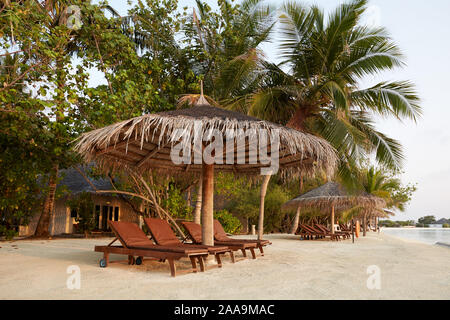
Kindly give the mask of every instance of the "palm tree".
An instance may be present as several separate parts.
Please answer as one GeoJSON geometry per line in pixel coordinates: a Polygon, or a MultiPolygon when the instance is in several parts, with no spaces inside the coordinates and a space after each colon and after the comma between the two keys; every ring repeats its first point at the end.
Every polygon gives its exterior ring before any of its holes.
{"type": "Polygon", "coordinates": [[[403,56],[384,28],[371,28],[360,25],[360,19],[367,7],[367,0],[357,0],[340,5],[326,20],[323,11],[317,6],[305,7],[295,3],[287,3],[282,8],[283,13],[279,17],[282,35],[281,52],[280,56],[283,61],[278,65],[263,62],[265,76],[260,76],[259,89],[252,93],[228,99],[228,107],[238,109],[261,118],[274,121],[321,136],[330,142],[339,152],[341,158],[340,175],[346,182],[356,177],[353,169],[359,160],[364,158],[370,153],[375,153],[377,161],[391,168],[400,169],[404,157],[400,143],[375,129],[374,116],[392,117],[416,121],[421,113],[418,97],[412,83],[408,81],[384,82],[365,88],[361,84],[364,77],[376,77],[380,72],[404,66],[403,56]]]}
{"type": "MultiPolygon", "coordinates": [[[[409,197],[399,197],[396,193],[402,190],[402,187],[400,179],[389,176],[385,174],[383,170],[378,169],[372,166],[367,169],[362,170],[361,175],[361,182],[363,190],[372,195],[382,198],[386,201],[387,208],[393,209],[397,209],[401,211],[405,211],[405,203],[409,201],[409,197]]],[[[415,189],[413,186],[412,188],[413,192],[415,189]]]]}
{"type": "MultiPolygon", "coordinates": [[[[236,5],[227,0],[218,0],[220,12],[213,12],[207,4],[197,0],[197,8],[185,25],[184,32],[186,37],[190,39],[191,44],[196,52],[196,59],[193,63],[193,68],[197,74],[203,76],[206,91],[210,97],[216,101],[221,102],[231,97],[241,96],[255,91],[260,81],[258,71],[264,60],[260,45],[269,41],[275,24],[274,14],[274,8],[268,5],[263,5],[261,0],[245,0],[236,5]]],[[[197,95],[189,95],[195,99],[197,95]]]]}

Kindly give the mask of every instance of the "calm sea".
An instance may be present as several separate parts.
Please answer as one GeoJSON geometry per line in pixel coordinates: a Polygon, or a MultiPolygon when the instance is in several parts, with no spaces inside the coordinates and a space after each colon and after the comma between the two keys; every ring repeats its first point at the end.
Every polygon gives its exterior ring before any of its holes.
{"type": "Polygon", "coordinates": [[[433,228],[382,228],[381,231],[386,234],[406,239],[414,240],[430,244],[434,244],[437,242],[445,243],[450,245],[450,229],[448,228],[443,229],[433,228]]]}

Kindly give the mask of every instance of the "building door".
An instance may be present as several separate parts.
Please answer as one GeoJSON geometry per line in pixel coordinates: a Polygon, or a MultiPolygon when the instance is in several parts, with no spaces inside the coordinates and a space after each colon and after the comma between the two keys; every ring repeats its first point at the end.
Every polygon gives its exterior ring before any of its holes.
{"type": "Polygon", "coordinates": [[[94,226],[94,230],[99,230],[100,228],[100,212],[101,206],[99,205],[95,205],[94,217],[94,221],[95,225],[94,226]]]}
{"type": "Polygon", "coordinates": [[[106,231],[108,227],[107,223],[108,217],[108,206],[102,206],[102,213],[101,218],[102,216],[101,223],[101,230],[106,231]]]}

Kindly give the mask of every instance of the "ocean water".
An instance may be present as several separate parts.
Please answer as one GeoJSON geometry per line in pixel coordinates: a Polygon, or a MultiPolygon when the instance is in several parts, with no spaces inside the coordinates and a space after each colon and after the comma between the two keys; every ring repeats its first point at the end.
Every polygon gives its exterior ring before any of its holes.
{"type": "Polygon", "coordinates": [[[450,228],[382,228],[381,231],[386,234],[401,238],[423,242],[429,244],[435,244],[438,242],[448,244],[450,247],[450,228]]]}

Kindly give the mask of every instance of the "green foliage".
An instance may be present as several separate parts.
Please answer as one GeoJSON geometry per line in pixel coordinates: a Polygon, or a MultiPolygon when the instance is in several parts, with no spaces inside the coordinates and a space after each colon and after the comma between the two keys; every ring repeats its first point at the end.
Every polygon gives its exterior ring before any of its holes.
{"type": "Polygon", "coordinates": [[[77,214],[76,222],[78,223],[78,230],[82,233],[87,233],[95,228],[94,203],[91,194],[86,192],[83,192],[68,200],[67,204],[71,210],[76,210],[77,214]]]}
{"type": "Polygon", "coordinates": [[[381,227],[389,227],[387,228],[393,227],[397,227],[395,228],[409,226],[414,226],[415,224],[413,220],[403,221],[398,221],[384,220],[380,220],[378,224],[381,227]]]}
{"type": "Polygon", "coordinates": [[[431,215],[427,216],[425,216],[418,219],[418,224],[425,226],[423,227],[428,227],[430,223],[431,224],[432,224],[436,222],[435,216],[431,215]]]}
{"type": "Polygon", "coordinates": [[[229,100],[228,106],[237,110],[245,110],[248,114],[310,132],[324,138],[338,150],[340,158],[339,177],[350,182],[356,178],[352,172],[361,159],[366,159],[368,155],[373,154],[378,162],[391,168],[400,169],[404,157],[401,143],[376,130],[374,123],[374,114],[417,121],[421,114],[418,96],[412,83],[408,81],[380,82],[372,87],[366,88],[362,87],[362,79],[367,76],[376,78],[382,71],[393,70],[404,65],[404,58],[399,49],[384,28],[373,28],[361,25],[361,17],[367,9],[367,0],[356,0],[341,4],[328,16],[324,15],[323,10],[316,5],[304,5],[297,2],[287,2],[281,8],[279,19],[282,36],[280,42],[280,55],[281,63],[277,65],[264,61],[246,76],[247,81],[258,89],[249,93],[245,92],[229,100]]]}
{"type": "Polygon", "coordinates": [[[450,228],[450,224],[445,223],[441,226],[444,228],[450,228]]]}
{"type": "MultiPolygon", "coordinates": [[[[274,178],[269,184],[266,194],[265,201],[265,208],[264,229],[266,232],[281,231],[286,228],[283,224],[285,217],[281,212],[280,208],[282,204],[290,199],[293,195],[274,178]]],[[[236,215],[236,216],[249,219],[249,224],[257,224],[259,214],[260,202],[260,185],[255,185],[249,188],[243,188],[235,189],[235,195],[230,198],[226,206],[226,210],[236,215]]]]}
{"type": "Polygon", "coordinates": [[[163,201],[163,205],[172,216],[176,218],[180,218],[185,219],[191,215],[192,211],[192,207],[190,207],[184,198],[182,193],[180,189],[176,187],[174,183],[170,183],[167,196],[163,201]]]}
{"type": "Polygon", "coordinates": [[[228,233],[234,234],[239,232],[242,227],[242,226],[238,218],[233,215],[226,210],[222,210],[214,212],[214,219],[217,219],[222,225],[225,231],[228,233]]]}
{"type": "Polygon", "coordinates": [[[379,197],[385,200],[389,209],[397,209],[401,211],[404,211],[407,204],[411,201],[413,193],[418,189],[415,184],[402,185],[400,179],[396,177],[395,172],[386,168],[378,168],[371,166],[371,167],[362,169],[360,173],[360,178],[359,180],[362,185],[362,189],[368,193],[379,197]]]}

